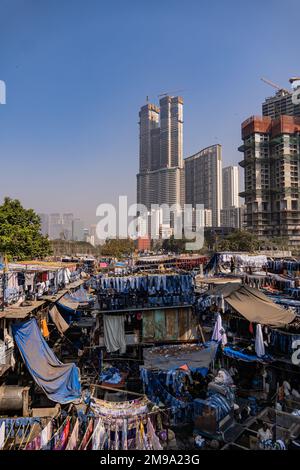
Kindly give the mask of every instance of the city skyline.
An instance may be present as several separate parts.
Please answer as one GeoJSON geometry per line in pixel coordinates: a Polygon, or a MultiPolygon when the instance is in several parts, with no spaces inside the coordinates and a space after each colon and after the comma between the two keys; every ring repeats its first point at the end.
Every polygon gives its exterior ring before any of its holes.
{"type": "Polygon", "coordinates": [[[37,212],[48,213],[55,211],[75,213],[89,225],[96,220],[95,213],[97,205],[103,202],[115,203],[118,194],[126,194],[133,203],[136,197],[135,176],[138,170],[138,130],[136,112],[148,99],[156,102],[159,94],[178,89],[185,100],[185,115],[184,158],[194,154],[200,149],[219,143],[223,146],[223,166],[237,165],[239,159],[240,123],[250,115],[261,114],[261,103],[268,97],[274,95],[274,90],[260,81],[260,77],[265,76],[287,88],[289,76],[299,74],[297,48],[297,24],[300,8],[296,1],[287,1],[291,14],[288,25],[282,22],[278,1],[254,2],[251,11],[237,1],[219,2],[208,6],[192,0],[185,5],[178,1],[159,5],[159,15],[153,1],[151,6],[134,1],[128,3],[114,2],[110,6],[91,1],[87,6],[74,0],[71,11],[68,2],[13,1],[2,1],[0,24],[1,80],[5,80],[7,91],[6,105],[0,105],[0,157],[3,163],[0,191],[1,200],[6,196],[20,199],[25,207],[33,207],[37,212]],[[256,35],[250,38],[245,37],[244,23],[245,14],[249,23],[255,22],[256,35]],[[180,22],[180,34],[175,37],[171,32],[171,25],[180,22]],[[268,20],[268,36],[265,31],[265,20],[268,20]],[[159,74],[153,75],[149,69],[159,70],[159,74]],[[118,18],[113,14],[117,6],[119,10],[118,18]],[[256,6],[261,14],[256,15],[256,6]]]}

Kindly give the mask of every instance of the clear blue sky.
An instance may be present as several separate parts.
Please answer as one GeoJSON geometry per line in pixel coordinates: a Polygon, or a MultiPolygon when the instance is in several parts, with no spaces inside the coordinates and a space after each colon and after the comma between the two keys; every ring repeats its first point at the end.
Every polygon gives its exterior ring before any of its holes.
{"type": "Polygon", "coordinates": [[[300,74],[299,45],[299,31],[300,5],[298,0],[233,1],[178,0],[0,0],[0,79],[7,83],[7,104],[0,107],[0,199],[7,195],[20,198],[24,205],[42,212],[72,211],[89,223],[94,222],[96,206],[102,202],[114,202],[118,194],[128,194],[131,201],[135,201],[136,175],[138,168],[138,110],[148,96],[155,103],[159,93],[181,89],[184,100],[184,155],[188,156],[202,148],[218,142],[222,144],[224,165],[239,162],[240,128],[241,121],[253,114],[259,114],[264,97],[273,95],[273,89],[261,82],[260,77],[265,76],[284,86],[288,86],[288,77],[300,74]]]}

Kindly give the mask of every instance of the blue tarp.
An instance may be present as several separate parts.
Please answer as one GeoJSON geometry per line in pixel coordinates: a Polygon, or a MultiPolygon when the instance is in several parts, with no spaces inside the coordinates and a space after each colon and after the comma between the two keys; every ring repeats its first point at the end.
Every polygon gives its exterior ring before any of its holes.
{"type": "Polygon", "coordinates": [[[23,359],[30,373],[36,382],[44,391],[49,399],[62,404],[71,402],[80,398],[81,394],[81,387],[79,379],[79,371],[74,363],[68,364],[61,363],[44,339],[38,326],[36,319],[32,318],[31,320],[21,323],[12,326],[14,338],[17,344],[23,359]]]}
{"type": "Polygon", "coordinates": [[[244,361],[247,362],[272,362],[272,357],[268,355],[261,357],[254,355],[247,354],[241,351],[233,349],[229,347],[224,347],[223,352],[225,355],[231,358],[244,361]]]}

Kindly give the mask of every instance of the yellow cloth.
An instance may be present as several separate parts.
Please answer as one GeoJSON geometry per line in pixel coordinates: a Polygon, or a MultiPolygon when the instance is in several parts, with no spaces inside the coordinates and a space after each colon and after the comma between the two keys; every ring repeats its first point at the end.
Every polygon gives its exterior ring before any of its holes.
{"type": "Polygon", "coordinates": [[[46,319],[43,319],[41,322],[41,328],[43,336],[47,338],[48,336],[49,338],[49,333],[50,335],[47,324],[46,319]]]}

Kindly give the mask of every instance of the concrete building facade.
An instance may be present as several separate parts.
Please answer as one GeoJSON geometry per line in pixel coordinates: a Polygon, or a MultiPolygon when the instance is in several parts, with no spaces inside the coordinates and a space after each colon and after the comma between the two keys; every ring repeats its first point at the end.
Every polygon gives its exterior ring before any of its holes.
{"type": "Polygon", "coordinates": [[[274,96],[266,98],[266,99],[262,105],[262,115],[265,116],[271,117],[272,119],[276,119],[282,115],[286,115],[300,117],[300,104],[294,104],[292,98],[292,90],[290,93],[286,90],[279,90],[274,96]]]}
{"type": "Polygon", "coordinates": [[[152,104],[148,104],[142,107],[139,114],[140,140],[139,172],[137,176],[137,202],[146,206],[150,212],[152,204],[166,204],[170,206],[177,204],[183,208],[185,195],[184,189],[183,146],[183,101],[181,97],[175,97],[165,96],[160,101],[160,109],[152,104]]]}
{"type": "Polygon", "coordinates": [[[222,146],[218,143],[202,150],[195,154],[185,159],[185,198],[186,204],[191,204],[195,209],[197,204],[203,204],[205,209],[211,210],[212,216],[212,226],[217,227],[221,225],[220,214],[222,207],[222,146]]]}
{"type": "Polygon", "coordinates": [[[243,160],[239,163],[244,169],[244,183],[245,189],[241,196],[245,198],[246,212],[246,227],[260,238],[282,237],[287,238],[292,246],[300,246],[300,203],[299,199],[300,189],[300,117],[282,115],[276,119],[266,116],[253,116],[242,123],[242,134],[243,144],[239,149],[243,154],[243,160]]]}
{"type": "Polygon", "coordinates": [[[232,207],[239,207],[239,170],[238,166],[229,166],[222,169],[222,184],[223,200],[223,204],[222,209],[228,209],[232,207]]]}

